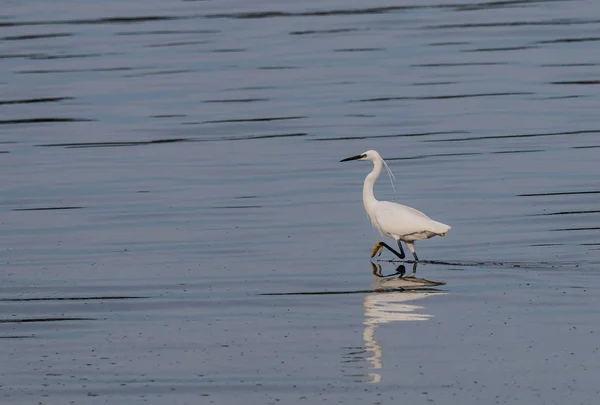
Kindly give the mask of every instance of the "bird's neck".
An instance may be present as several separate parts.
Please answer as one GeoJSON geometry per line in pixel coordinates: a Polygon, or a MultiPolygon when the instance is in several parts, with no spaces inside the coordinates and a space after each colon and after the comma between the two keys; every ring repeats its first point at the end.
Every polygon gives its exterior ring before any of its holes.
{"type": "Polygon", "coordinates": [[[382,168],[382,163],[379,159],[373,162],[374,166],[373,170],[367,175],[364,182],[363,191],[363,203],[368,212],[370,206],[377,201],[374,195],[374,185],[377,179],[381,172],[382,168]]]}

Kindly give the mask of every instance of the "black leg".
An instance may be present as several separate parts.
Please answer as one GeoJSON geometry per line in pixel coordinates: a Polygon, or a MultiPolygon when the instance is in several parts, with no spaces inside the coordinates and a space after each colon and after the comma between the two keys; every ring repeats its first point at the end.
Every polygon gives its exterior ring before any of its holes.
{"type": "Polygon", "coordinates": [[[400,258],[404,259],[405,258],[405,254],[400,240],[397,241],[397,242],[399,249],[400,254],[400,258]]]}
{"type": "Polygon", "coordinates": [[[394,249],[384,242],[379,242],[380,245],[386,248],[396,255],[398,257],[401,259],[404,259],[405,257],[404,250],[403,252],[402,248],[400,253],[398,252],[394,249]]]}
{"type": "Polygon", "coordinates": [[[419,260],[414,247],[414,242],[406,242],[408,248],[411,252],[414,258],[415,262],[419,261],[419,260]]]}

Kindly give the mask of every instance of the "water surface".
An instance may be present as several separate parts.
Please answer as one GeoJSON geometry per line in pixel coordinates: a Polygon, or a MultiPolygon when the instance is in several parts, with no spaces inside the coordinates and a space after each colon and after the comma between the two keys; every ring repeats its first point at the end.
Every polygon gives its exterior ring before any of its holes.
{"type": "MultiPolygon", "coordinates": [[[[0,241],[3,251],[0,292],[1,403],[107,403],[240,404],[249,402],[466,403],[593,404],[598,396],[599,224],[597,165],[600,143],[598,122],[598,5],[591,0],[382,2],[337,1],[292,3],[196,1],[92,4],[63,0],[12,2],[0,14],[0,152],[0,241]],[[368,256],[378,237],[363,211],[360,188],[370,165],[363,162],[339,163],[339,159],[377,148],[397,175],[396,192],[381,178],[375,195],[416,207],[453,228],[448,236],[416,244],[422,262],[416,275],[437,285],[375,277],[368,256]]],[[[398,266],[386,254],[378,264],[385,275],[394,274],[398,266]]]]}

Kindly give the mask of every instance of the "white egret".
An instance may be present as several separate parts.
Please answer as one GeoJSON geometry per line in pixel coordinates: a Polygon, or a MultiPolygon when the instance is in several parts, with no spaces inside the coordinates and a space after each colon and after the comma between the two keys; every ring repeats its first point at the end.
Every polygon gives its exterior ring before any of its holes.
{"type": "Polygon", "coordinates": [[[388,249],[401,259],[406,258],[401,244],[402,240],[411,252],[415,261],[419,260],[414,247],[414,241],[424,240],[438,235],[444,237],[451,227],[447,225],[433,220],[423,213],[411,207],[387,201],[380,201],[375,198],[373,190],[376,181],[381,172],[382,166],[386,164],[386,168],[389,172],[387,165],[378,152],[374,150],[370,150],[358,155],[343,159],[339,162],[355,160],[365,160],[373,162],[374,168],[365,178],[363,189],[363,201],[365,209],[374,227],[378,229],[382,237],[386,236],[392,238],[396,241],[399,248],[398,252],[382,241],[375,244],[371,256],[382,253],[384,247],[388,249]]]}

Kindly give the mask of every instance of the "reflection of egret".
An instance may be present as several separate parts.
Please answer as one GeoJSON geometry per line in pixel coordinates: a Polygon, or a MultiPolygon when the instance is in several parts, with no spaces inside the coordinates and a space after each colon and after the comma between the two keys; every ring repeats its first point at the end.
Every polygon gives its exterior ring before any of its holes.
{"type": "Polygon", "coordinates": [[[382,274],[382,267],[379,263],[375,263],[371,262],[372,270],[372,274],[377,277],[381,278],[390,277],[398,275],[399,277],[403,277],[412,278],[415,276],[418,262],[414,262],[413,265],[411,275],[405,276],[406,272],[406,268],[404,264],[398,265],[395,271],[395,273],[386,275],[382,274]]]}
{"type": "MultiPolygon", "coordinates": [[[[364,297],[364,310],[365,316],[363,337],[365,344],[365,349],[368,354],[367,359],[370,363],[373,370],[383,369],[383,349],[374,336],[376,328],[380,325],[400,321],[427,321],[433,316],[422,312],[424,307],[406,303],[437,294],[444,294],[428,287],[435,285],[440,285],[445,283],[413,278],[395,278],[378,281],[375,286],[387,288],[393,287],[406,289],[401,291],[392,291],[369,294],[364,297]]],[[[368,373],[371,383],[379,383],[382,378],[380,373],[368,373]]]]}
{"type": "Polygon", "coordinates": [[[418,262],[413,262],[412,271],[409,275],[406,275],[406,268],[404,264],[401,264],[397,266],[394,273],[384,275],[381,264],[377,263],[371,262],[372,270],[373,275],[379,278],[388,278],[388,280],[382,280],[378,283],[380,287],[395,288],[434,286],[444,285],[446,282],[437,282],[428,280],[421,278],[415,278],[418,262]],[[398,278],[390,278],[394,276],[398,276],[398,278]]]}
{"type": "Polygon", "coordinates": [[[359,155],[343,159],[341,162],[353,160],[368,160],[374,163],[374,168],[365,178],[363,189],[363,201],[365,209],[372,223],[379,231],[382,236],[387,236],[395,240],[399,249],[399,253],[384,242],[378,242],[374,247],[371,257],[381,253],[384,247],[391,251],[401,259],[406,258],[400,241],[404,241],[413,255],[415,261],[419,260],[414,247],[414,242],[418,240],[424,240],[438,235],[443,237],[452,228],[447,225],[433,220],[423,213],[413,208],[388,201],[379,201],[374,196],[373,189],[376,181],[381,172],[382,166],[386,165],[389,175],[393,176],[378,151],[370,150],[359,155]]]}

